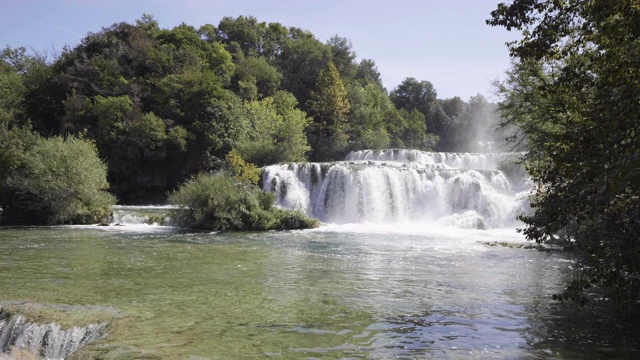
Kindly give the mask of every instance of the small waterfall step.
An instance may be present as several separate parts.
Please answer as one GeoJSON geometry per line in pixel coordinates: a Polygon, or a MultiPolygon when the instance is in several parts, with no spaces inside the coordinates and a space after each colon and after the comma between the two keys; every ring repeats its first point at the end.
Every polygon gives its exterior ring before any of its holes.
{"type": "Polygon", "coordinates": [[[44,359],[64,359],[76,351],[89,343],[104,337],[108,322],[103,322],[81,326],[73,326],[66,329],[55,323],[40,324],[28,321],[25,317],[19,314],[12,314],[0,305],[0,359],[4,359],[3,354],[7,354],[13,357],[15,351],[22,355],[26,353],[30,356],[37,356],[44,359]]]}
{"type": "Polygon", "coordinates": [[[111,224],[109,225],[140,225],[144,224],[149,225],[159,225],[161,226],[170,225],[169,211],[174,208],[174,206],[168,205],[116,205],[112,207],[113,212],[111,224]]]}

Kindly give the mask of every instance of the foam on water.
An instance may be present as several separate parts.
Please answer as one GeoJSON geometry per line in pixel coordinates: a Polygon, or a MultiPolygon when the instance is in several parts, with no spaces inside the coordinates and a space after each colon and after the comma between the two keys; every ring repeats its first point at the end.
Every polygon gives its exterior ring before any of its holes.
{"type": "Polygon", "coordinates": [[[140,230],[145,231],[152,227],[157,227],[163,225],[170,225],[170,219],[168,215],[170,210],[176,208],[176,206],[170,205],[147,205],[143,206],[131,205],[117,205],[113,207],[113,216],[109,228],[125,227],[130,230],[140,230]]]}
{"type": "Polygon", "coordinates": [[[274,193],[278,204],[283,208],[299,210],[326,223],[345,224],[349,223],[400,224],[412,224],[473,229],[512,227],[519,225],[515,216],[528,210],[527,198],[531,185],[521,173],[504,174],[499,165],[508,158],[510,154],[474,154],[430,153],[413,150],[388,150],[384,151],[361,151],[348,154],[346,161],[326,163],[296,163],[272,165],[264,168],[263,189],[274,193]]]}

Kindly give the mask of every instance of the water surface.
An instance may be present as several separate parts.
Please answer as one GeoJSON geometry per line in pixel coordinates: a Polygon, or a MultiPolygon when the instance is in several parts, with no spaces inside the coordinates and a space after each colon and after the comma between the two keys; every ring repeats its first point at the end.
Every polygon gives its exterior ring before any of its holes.
{"type": "Polygon", "coordinates": [[[99,227],[7,228],[0,229],[0,302],[26,301],[39,303],[101,306],[117,309],[106,338],[88,346],[80,355],[89,358],[135,358],[200,359],[273,357],[297,359],[302,358],[589,358],[638,356],[634,330],[623,321],[609,321],[602,313],[581,311],[551,301],[550,296],[562,288],[563,270],[572,265],[562,254],[482,245],[479,241],[525,241],[512,230],[415,229],[399,224],[391,228],[369,224],[326,226],[310,231],[251,233],[189,233],[170,228],[144,225],[99,227]]]}

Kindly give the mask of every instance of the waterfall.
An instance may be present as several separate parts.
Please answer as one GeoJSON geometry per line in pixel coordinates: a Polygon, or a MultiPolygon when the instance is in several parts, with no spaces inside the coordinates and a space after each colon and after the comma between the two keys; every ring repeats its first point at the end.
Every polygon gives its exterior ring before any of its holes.
{"type": "Polygon", "coordinates": [[[69,329],[62,329],[56,324],[36,324],[28,321],[21,315],[8,316],[7,312],[2,312],[0,307],[0,358],[2,358],[1,354],[10,352],[14,348],[34,354],[46,359],[63,359],[67,357],[72,353],[88,343],[101,338],[103,330],[107,327],[107,323],[96,324],[92,324],[85,327],[73,327],[69,329]]]}
{"type": "Polygon", "coordinates": [[[435,152],[426,152],[418,150],[407,150],[393,149],[391,150],[366,150],[350,152],[345,159],[348,161],[363,161],[367,160],[378,161],[390,161],[406,163],[437,164],[443,164],[449,167],[455,168],[481,170],[497,170],[499,164],[503,162],[509,155],[504,153],[457,153],[435,152]]]}
{"type": "Polygon", "coordinates": [[[284,208],[299,210],[324,222],[333,223],[402,223],[406,222],[443,225],[467,228],[484,228],[511,227],[517,224],[516,216],[528,209],[526,197],[531,186],[524,173],[516,171],[505,172],[501,170],[508,159],[508,154],[484,154],[432,153],[413,150],[352,151],[344,161],[325,163],[296,163],[272,165],[264,168],[263,179],[263,190],[274,193],[278,204],[284,208]]]}
{"type": "Polygon", "coordinates": [[[168,216],[169,211],[176,207],[168,205],[147,205],[143,206],[123,205],[116,205],[112,207],[113,211],[111,225],[170,225],[170,219],[168,216]]]}

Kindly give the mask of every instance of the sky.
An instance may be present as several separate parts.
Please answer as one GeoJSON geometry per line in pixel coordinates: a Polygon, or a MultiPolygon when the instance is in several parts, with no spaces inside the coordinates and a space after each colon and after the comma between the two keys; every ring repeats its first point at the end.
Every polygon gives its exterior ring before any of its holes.
{"type": "Polygon", "coordinates": [[[278,22],[287,27],[297,27],[311,31],[323,43],[335,35],[349,39],[358,59],[373,59],[378,67],[384,86],[391,91],[407,77],[430,81],[441,99],[460,96],[464,101],[479,93],[491,100],[495,100],[492,82],[501,79],[510,62],[505,42],[517,39],[517,34],[486,25],[485,21],[500,0],[181,0],[177,1],[163,0],[0,0],[0,47],[23,47],[40,52],[59,52],[66,45],[74,47],[90,32],[95,33],[115,23],[124,22],[133,23],[145,13],[153,16],[162,28],[171,28],[184,22],[197,28],[205,24],[217,26],[222,17],[254,16],[261,22],[278,22]]]}

